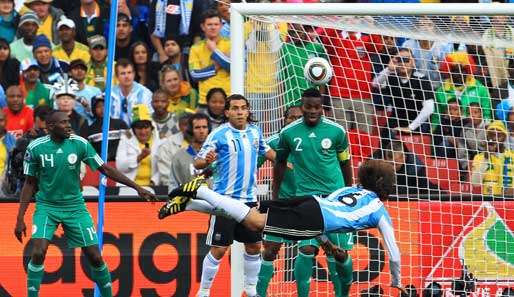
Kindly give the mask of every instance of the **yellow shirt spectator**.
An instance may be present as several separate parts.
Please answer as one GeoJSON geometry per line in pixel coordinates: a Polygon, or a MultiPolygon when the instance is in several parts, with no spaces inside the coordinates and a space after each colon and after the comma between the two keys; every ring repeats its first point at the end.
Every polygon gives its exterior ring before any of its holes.
{"type": "Polygon", "coordinates": [[[216,41],[216,50],[213,52],[207,47],[206,40],[202,40],[194,44],[191,48],[189,59],[189,67],[191,76],[194,81],[198,81],[199,87],[199,104],[206,105],[206,94],[211,88],[218,87],[223,88],[226,93],[230,94],[230,76],[229,72],[230,68],[230,40],[220,37],[216,41]]]}
{"type": "MultiPolygon", "coordinates": [[[[482,152],[476,155],[473,160],[473,166],[472,170],[473,174],[480,174],[481,179],[482,191],[483,195],[503,195],[504,188],[509,188],[514,186],[513,179],[514,181],[514,151],[510,150],[507,150],[503,153],[493,154],[487,160],[485,157],[485,153],[482,152]]],[[[476,180],[473,184],[479,184],[476,180]]]]}
{"type": "Polygon", "coordinates": [[[249,21],[244,24],[244,30],[246,43],[247,57],[246,85],[245,87],[246,93],[255,94],[270,94],[277,93],[279,84],[278,79],[280,60],[280,50],[286,37],[288,28],[286,23],[274,24],[265,23],[253,21],[249,21]]]}
{"type": "Polygon", "coordinates": [[[50,15],[49,14],[43,22],[42,21],[37,32],[37,35],[42,34],[46,35],[49,39],[49,40],[53,40],[53,17],[50,15]]]}
{"type": "Polygon", "coordinates": [[[69,63],[74,60],[78,59],[82,59],[85,63],[89,63],[90,59],[89,47],[81,43],[75,41],[73,50],[69,56],[61,45],[58,45],[53,48],[53,56],[58,59],[66,62],[69,63]]]}
{"type": "MultiPolygon", "coordinates": [[[[142,186],[146,186],[151,185],[152,169],[152,162],[151,158],[152,158],[151,154],[146,157],[140,161],[137,171],[135,181],[135,183],[142,186]]],[[[142,151],[145,147],[145,144],[140,142],[139,146],[142,151]]],[[[149,142],[151,146],[151,139],[149,142]]]]}
{"type": "Polygon", "coordinates": [[[7,158],[8,156],[7,149],[3,141],[3,137],[1,138],[0,139],[0,176],[4,176],[7,163],[7,158]]]}

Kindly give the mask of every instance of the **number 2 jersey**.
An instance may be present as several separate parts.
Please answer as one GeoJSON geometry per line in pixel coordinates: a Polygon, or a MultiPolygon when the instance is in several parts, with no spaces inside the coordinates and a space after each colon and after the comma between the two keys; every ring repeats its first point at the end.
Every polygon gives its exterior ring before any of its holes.
{"type": "Polygon", "coordinates": [[[325,198],[313,196],[319,203],[324,223],[324,233],[347,231],[348,232],[372,228],[378,228],[389,253],[390,261],[391,273],[393,277],[392,282],[393,285],[399,285],[400,271],[400,253],[395,238],[394,231],[390,217],[384,205],[375,193],[358,187],[344,187],[334,192],[325,198]]]}
{"type": "Polygon", "coordinates": [[[49,136],[41,137],[31,142],[28,146],[25,154],[24,165],[24,174],[28,176],[35,176],[38,180],[38,190],[35,197],[39,207],[50,207],[71,210],[78,208],[83,207],[84,203],[80,185],[80,170],[81,162],[86,163],[91,169],[95,170],[102,166],[104,162],[102,160],[88,141],[81,137],[76,135],[72,135],[61,143],[54,142],[49,136]]]}

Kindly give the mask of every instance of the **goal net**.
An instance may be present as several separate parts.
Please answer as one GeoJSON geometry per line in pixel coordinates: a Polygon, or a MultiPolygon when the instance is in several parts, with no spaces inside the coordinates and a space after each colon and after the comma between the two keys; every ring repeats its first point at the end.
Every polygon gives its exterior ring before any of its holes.
{"type": "MultiPolygon", "coordinates": [[[[232,5],[232,88],[234,92],[243,92],[251,102],[251,108],[266,136],[275,135],[284,125],[284,116],[287,107],[300,105],[301,95],[306,88],[315,87],[324,95],[324,115],[342,125],[347,131],[355,177],[360,163],[370,157],[392,161],[397,171],[396,193],[385,204],[392,218],[397,241],[402,255],[402,284],[412,291],[411,296],[425,296],[429,290],[435,296],[502,296],[514,285],[514,201],[510,198],[514,192],[514,124],[514,29],[513,8],[506,5],[479,5],[473,8],[463,6],[413,5],[409,11],[403,6],[364,6],[358,13],[355,4],[331,5],[232,5]],[[325,57],[332,66],[334,76],[328,84],[319,87],[306,80],[303,74],[303,66],[312,57],[325,57]]],[[[375,229],[356,232],[353,251],[354,281],[350,296],[399,296],[391,287],[387,253],[379,233],[375,229]]],[[[268,290],[268,296],[297,296],[293,272],[297,245],[284,245],[275,264],[275,273],[268,290]]],[[[328,279],[326,257],[321,252],[313,263],[311,296],[334,296],[332,284],[328,279]]],[[[260,199],[269,199],[272,164],[265,164],[259,173],[259,184],[264,194],[260,199]]]]}

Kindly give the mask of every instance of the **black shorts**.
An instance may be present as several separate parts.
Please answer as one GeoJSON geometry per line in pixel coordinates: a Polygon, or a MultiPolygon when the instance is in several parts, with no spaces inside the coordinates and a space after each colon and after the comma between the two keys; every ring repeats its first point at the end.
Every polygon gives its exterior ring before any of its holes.
{"type": "Polygon", "coordinates": [[[324,227],[324,223],[319,203],[311,196],[300,198],[296,198],[288,200],[270,201],[260,201],[259,211],[262,213],[267,213],[267,218],[263,233],[278,236],[291,240],[300,240],[313,238],[323,233],[324,227]]]}
{"type": "MultiPolygon", "coordinates": [[[[231,219],[221,216],[211,215],[209,225],[206,242],[208,246],[225,247],[230,246],[234,240],[244,243],[256,243],[262,241],[262,236],[260,232],[251,231],[244,226],[233,219],[231,219]]],[[[255,207],[258,203],[245,203],[250,207],[255,207]]]]}

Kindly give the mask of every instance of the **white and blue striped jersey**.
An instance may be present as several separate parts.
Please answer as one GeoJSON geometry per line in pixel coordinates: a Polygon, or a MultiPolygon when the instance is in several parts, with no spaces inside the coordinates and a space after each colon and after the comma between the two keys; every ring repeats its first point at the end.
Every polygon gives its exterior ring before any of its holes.
{"type": "Polygon", "coordinates": [[[252,124],[248,124],[245,130],[238,130],[231,126],[230,123],[224,123],[210,133],[196,157],[197,158],[205,159],[208,152],[214,150],[217,155],[217,159],[214,164],[213,186],[213,190],[218,193],[224,195],[246,202],[253,202],[257,201],[256,193],[257,163],[258,157],[265,154],[269,149],[263,138],[259,127],[252,124]]]}
{"type": "Polygon", "coordinates": [[[324,232],[349,232],[372,228],[378,228],[383,238],[385,244],[389,253],[393,285],[399,284],[400,266],[400,254],[399,249],[396,243],[394,232],[390,216],[383,204],[375,193],[358,187],[344,187],[334,192],[325,198],[314,196],[319,203],[324,223],[324,232]]]}

